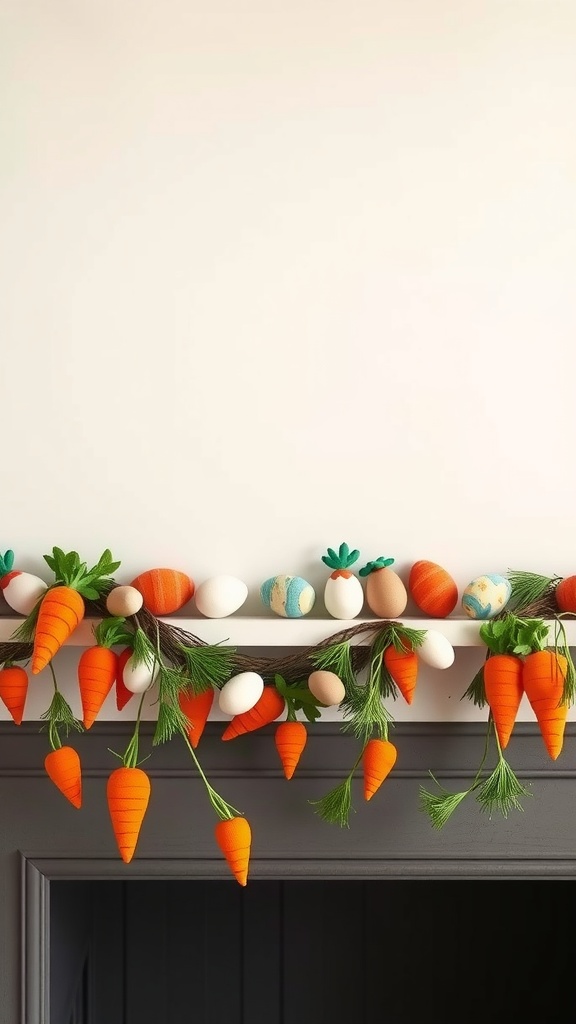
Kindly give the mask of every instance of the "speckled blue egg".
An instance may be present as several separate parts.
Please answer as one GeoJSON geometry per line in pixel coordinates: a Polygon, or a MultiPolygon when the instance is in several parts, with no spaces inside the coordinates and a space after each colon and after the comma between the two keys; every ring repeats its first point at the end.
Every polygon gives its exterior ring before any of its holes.
{"type": "Polygon", "coordinates": [[[264,605],[280,616],[290,618],[296,618],[304,616],[310,612],[314,605],[316,596],[313,587],[302,577],[280,574],[265,581],[260,588],[260,595],[264,605]]]}
{"type": "Polygon", "coordinates": [[[506,577],[499,574],[486,574],[473,579],[464,590],[462,598],[462,608],[468,617],[474,619],[490,619],[503,610],[511,596],[511,583],[506,577]]]}

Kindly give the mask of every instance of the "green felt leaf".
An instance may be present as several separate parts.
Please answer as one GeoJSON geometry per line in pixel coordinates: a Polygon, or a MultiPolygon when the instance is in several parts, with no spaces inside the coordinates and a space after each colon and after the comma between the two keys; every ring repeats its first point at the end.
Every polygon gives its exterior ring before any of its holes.
{"type": "Polygon", "coordinates": [[[0,577],[5,575],[11,571],[13,567],[14,563],[14,552],[10,549],[5,552],[3,556],[0,553],[0,577]]]}
{"type": "Polygon", "coordinates": [[[344,542],[340,545],[338,553],[333,549],[329,547],[327,550],[327,555],[322,556],[322,561],[328,566],[333,569],[347,569],[356,561],[360,554],[358,550],[351,551],[348,544],[344,542]]]}

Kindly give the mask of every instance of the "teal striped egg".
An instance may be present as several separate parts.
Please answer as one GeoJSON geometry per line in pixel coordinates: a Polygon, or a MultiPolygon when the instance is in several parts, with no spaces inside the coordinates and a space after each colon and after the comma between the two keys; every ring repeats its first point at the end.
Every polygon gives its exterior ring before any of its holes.
{"type": "Polygon", "coordinates": [[[485,574],[471,581],[463,592],[462,601],[463,610],[469,618],[481,620],[490,619],[503,610],[511,596],[511,584],[508,578],[499,574],[485,574]]]}
{"type": "Polygon", "coordinates": [[[290,618],[296,618],[304,616],[310,612],[314,605],[316,596],[313,587],[304,579],[298,576],[292,576],[284,574],[280,574],[265,581],[260,588],[260,595],[264,605],[280,616],[290,618]]]}

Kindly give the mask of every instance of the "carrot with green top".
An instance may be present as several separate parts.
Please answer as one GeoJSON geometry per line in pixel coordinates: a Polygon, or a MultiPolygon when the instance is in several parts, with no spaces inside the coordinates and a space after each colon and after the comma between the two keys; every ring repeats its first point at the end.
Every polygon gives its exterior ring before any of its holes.
{"type": "Polygon", "coordinates": [[[78,665],[78,680],[83,713],[83,724],[85,729],[89,729],[93,724],[116,680],[118,672],[118,655],[111,647],[126,642],[128,638],[125,626],[125,619],[118,617],[110,617],[100,622],[94,631],[96,644],[85,649],[80,657],[78,665]]]}
{"type": "Polygon", "coordinates": [[[384,649],[383,659],[385,667],[407,703],[412,705],[418,677],[419,663],[418,656],[414,650],[405,648],[399,649],[392,643],[384,649]]]}
{"type": "Polygon", "coordinates": [[[536,717],[544,743],[549,755],[553,760],[557,759],[562,750],[568,711],[568,703],[563,699],[564,687],[568,669],[568,658],[554,649],[543,649],[532,652],[525,658],[523,670],[523,680],[524,690],[536,717]]]}
{"type": "Polygon", "coordinates": [[[75,630],[84,617],[86,608],[85,600],[96,600],[109,590],[113,583],[109,576],[121,564],[112,560],[111,552],[106,550],[96,565],[88,570],[86,562],[81,562],[77,552],[64,553],[60,548],[54,547],[52,555],[45,555],[44,559],[54,574],[56,580],[47,590],[45,595],[14,635],[19,639],[31,639],[33,643],[31,670],[33,675],[42,671],[75,630]]]}
{"type": "Polygon", "coordinates": [[[141,697],[133,733],[131,738],[123,755],[117,754],[122,762],[121,766],[113,770],[107,781],[106,798],[111,823],[118,850],[124,863],[130,863],[135,853],[151,794],[151,785],[149,777],[138,765],[140,722],[145,693],[141,697]]]}
{"type": "Polygon", "coordinates": [[[373,797],[392,770],[396,762],[397,756],[397,748],[386,738],[371,738],[366,745],[362,757],[362,762],[364,782],[364,797],[368,801],[373,797]]]}
{"type": "Polygon", "coordinates": [[[81,763],[77,751],[69,745],[63,745],[60,736],[60,727],[65,730],[67,736],[71,729],[81,732],[83,728],[81,723],[75,718],[69,705],[59,690],[53,669],[50,663],[54,687],[54,693],[49,708],[41,717],[47,724],[49,741],[52,748],[46,756],[44,762],[45,769],[50,779],[75,808],[80,809],[82,802],[82,786],[81,763]]]}

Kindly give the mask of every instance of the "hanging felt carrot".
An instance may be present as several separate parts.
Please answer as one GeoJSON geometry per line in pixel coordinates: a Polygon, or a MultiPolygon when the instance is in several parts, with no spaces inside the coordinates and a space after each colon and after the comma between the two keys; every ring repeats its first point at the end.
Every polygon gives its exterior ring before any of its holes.
{"type": "Polygon", "coordinates": [[[182,711],[190,723],[189,726],[188,737],[193,747],[197,748],[214,701],[215,689],[212,687],[199,693],[193,693],[181,691],[179,695],[179,704],[182,711]]]}
{"type": "Polygon", "coordinates": [[[58,688],[56,679],[51,663],[50,666],[54,687],[54,693],[49,708],[41,717],[47,724],[49,741],[52,748],[45,758],[44,767],[50,779],[75,808],[80,808],[82,801],[82,783],[80,758],[76,750],[68,745],[63,745],[60,738],[60,729],[63,728],[67,736],[71,729],[82,731],[82,724],[75,718],[69,705],[58,688]]]}
{"type": "Polygon", "coordinates": [[[273,722],[283,712],[285,705],[285,701],[274,685],[266,685],[257,703],[249,710],[233,717],[222,734],[222,740],[228,741],[246,733],[254,731],[273,722]]]}
{"type": "Polygon", "coordinates": [[[295,720],[287,720],[278,724],[275,733],[275,744],[282,766],[285,777],[288,780],[292,778],[306,744],[308,735],[306,727],[303,722],[295,720]]]}
{"type": "Polygon", "coordinates": [[[234,816],[222,820],[216,824],[215,829],[216,840],[226,859],[232,873],[241,886],[246,886],[248,874],[251,848],[251,828],[246,818],[242,816],[234,816]]]}
{"type": "Polygon", "coordinates": [[[384,650],[383,658],[384,664],[395,684],[408,704],[412,704],[417,683],[419,664],[418,656],[414,650],[405,648],[401,644],[399,650],[392,642],[384,650]]]}
{"type": "Polygon", "coordinates": [[[22,666],[6,663],[0,671],[0,697],[11,715],[16,725],[20,725],[22,721],[28,689],[29,681],[27,672],[22,666]]]}
{"type": "Polygon", "coordinates": [[[484,664],[483,675],[486,698],[491,711],[495,726],[502,749],[506,748],[513,730],[524,691],[523,682],[523,664],[521,658],[513,654],[491,654],[484,664]]]}
{"type": "Polygon", "coordinates": [[[124,863],[129,863],[134,856],[143,822],[148,806],[151,793],[151,784],[148,775],[138,765],[140,720],[145,696],[145,692],[141,696],[133,733],[124,754],[116,754],[122,762],[121,766],[113,770],[107,781],[106,796],[110,819],[118,850],[124,863]]]}
{"type": "Polygon", "coordinates": [[[118,672],[118,654],[111,648],[115,645],[126,643],[129,638],[126,631],[124,618],[113,617],[102,620],[94,630],[96,644],[85,649],[80,657],[78,665],[78,678],[83,714],[83,724],[85,729],[89,729],[93,724],[104,702],[116,680],[118,672]]]}
{"type": "Polygon", "coordinates": [[[106,550],[96,565],[89,570],[85,562],[81,563],[77,552],[64,553],[60,548],[55,547],[52,554],[43,557],[54,574],[55,581],[32,612],[16,632],[18,639],[34,638],[31,668],[32,674],[38,674],[50,661],[83,619],[85,614],[85,599],[96,600],[109,590],[113,582],[109,575],[121,564],[112,560],[111,552],[106,550]]]}
{"type": "Polygon", "coordinates": [[[541,734],[549,755],[554,761],[562,751],[568,709],[568,704],[563,698],[565,682],[568,670],[568,658],[554,649],[543,649],[531,652],[524,660],[523,679],[524,690],[537,719],[541,734]]]}
{"type": "MultiPolygon", "coordinates": [[[[318,692],[313,693],[309,685],[301,682],[288,683],[280,674],[275,674],[275,688],[284,699],[287,712],[286,720],[278,724],[275,731],[275,744],[286,779],[292,778],[307,743],[308,735],[306,725],[297,719],[298,712],[303,712],[308,722],[313,722],[321,716],[321,707],[326,705],[326,701],[319,699],[326,696],[321,685],[318,692]]],[[[331,673],[316,672],[311,674],[308,680],[320,676],[331,676],[331,673]]]]}
{"type": "Polygon", "coordinates": [[[362,760],[364,783],[364,797],[368,801],[372,798],[389,774],[396,763],[397,755],[397,748],[386,738],[374,738],[369,740],[364,749],[362,760]]]}

